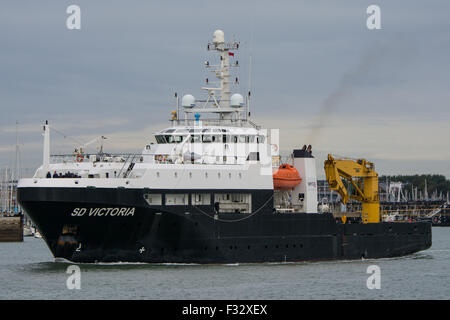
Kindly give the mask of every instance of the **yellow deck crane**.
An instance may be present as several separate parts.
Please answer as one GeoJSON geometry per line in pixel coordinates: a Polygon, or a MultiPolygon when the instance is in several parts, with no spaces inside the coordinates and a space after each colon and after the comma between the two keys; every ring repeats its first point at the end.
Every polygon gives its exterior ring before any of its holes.
{"type": "Polygon", "coordinates": [[[327,180],[331,190],[336,190],[342,198],[342,203],[346,204],[350,198],[362,202],[362,217],[363,223],[376,223],[380,222],[380,210],[378,188],[378,175],[374,168],[374,164],[364,159],[353,160],[351,159],[335,159],[330,153],[324,164],[325,171],[327,180]],[[343,179],[348,182],[346,187],[343,179]]]}

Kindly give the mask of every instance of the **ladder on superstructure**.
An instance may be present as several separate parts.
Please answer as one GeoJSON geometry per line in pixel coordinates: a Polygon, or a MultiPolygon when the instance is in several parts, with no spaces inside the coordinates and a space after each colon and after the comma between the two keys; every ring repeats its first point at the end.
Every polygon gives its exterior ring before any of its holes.
{"type": "Polygon", "coordinates": [[[139,156],[138,154],[129,154],[122,167],[117,176],[120,177],[126,165],[129,163],[127,170],[123,173],[123,178],[127,178],[130,174],[134,167],[136,162],[135,163],[135,158],[139,156]]]}

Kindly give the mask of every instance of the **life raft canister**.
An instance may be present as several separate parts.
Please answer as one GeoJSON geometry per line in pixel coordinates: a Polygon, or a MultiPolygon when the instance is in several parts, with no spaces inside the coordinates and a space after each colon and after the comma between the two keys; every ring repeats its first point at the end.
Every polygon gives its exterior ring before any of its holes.
{"type": "Polygon", "coordinates": [[[278,170],[276,170],[273,174],[274,190],[290,190],[294,188],[301,182],[301,178],[296,168],[291,165],[287,164],[281,164],[278,170]]]}

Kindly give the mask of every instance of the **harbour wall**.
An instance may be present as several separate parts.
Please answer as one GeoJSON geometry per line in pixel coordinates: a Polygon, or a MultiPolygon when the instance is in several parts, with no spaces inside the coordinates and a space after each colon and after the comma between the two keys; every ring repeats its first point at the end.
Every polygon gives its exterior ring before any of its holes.
{"type": "Polygon", "coordinates": [[[23,222],[22,217],[0,217],[0,242],[19,242],[23,241],[23,222]]]}

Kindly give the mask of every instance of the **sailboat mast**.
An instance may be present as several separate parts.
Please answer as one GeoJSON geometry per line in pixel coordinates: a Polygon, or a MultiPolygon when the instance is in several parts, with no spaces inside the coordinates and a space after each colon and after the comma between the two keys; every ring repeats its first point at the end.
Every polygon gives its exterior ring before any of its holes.
{"type": "Polygon", "coordinates": [[[14,196],[11,200],[13,204],[13,208],[12,209],[15,214],[16,212],[17,206],[16,195],[16,191],[15,193],[16,187],[16,180],[18,183],[19,178],[18,171],[18,156],[19,152],[18,147],[19,149],[18,140],[18,121],[16,121],[16,138],[15,153],[15,157],[14,170],[12,182],[12,196],[14,196]]]}
{"type": "Polygon", "coordinates": [[[6,207],[5,202],[6,197],[5,196],[5,182],[3,174],[3,172],[2,171],[1,178],[1,183],[0,194],[0,198],[1,212],[4,212],[6,207]]]}
{"type": "Polygon", "coordinates": [[[13,173],[10,169],[9,171],[10,171],[8,184],[9,186],[9,195],[8,193],[9,199],[8,211],[10,214],[12,207],[12,206],[13,184],[12,179],[13,181],[13,173]]]}

